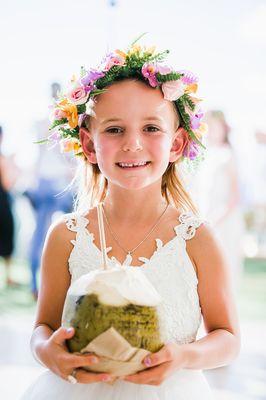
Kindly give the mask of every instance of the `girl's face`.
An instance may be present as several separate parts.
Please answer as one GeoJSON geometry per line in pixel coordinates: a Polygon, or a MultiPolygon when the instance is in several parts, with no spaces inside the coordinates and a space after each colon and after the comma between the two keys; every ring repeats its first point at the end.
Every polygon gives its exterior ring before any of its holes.
{"type": "Polygon", "coordinates": [[[99,96],[94,108],[95,116],[90,119],[89,131],[83,128],[81,130],[81,140],[85,154],[91,163],[97,163],[102,173],[107,179],[109,184],[114,184],[127,189],[141,189],[160,180],[168,165],[169,161],[176,161],[182,153],[186,140],[182,135],[182,131],[178,130],[178,117],[171,102],[164,99],[161,91],[149,87],[140,81],[126,80],[109,86],[107,91],[99,96]]]}

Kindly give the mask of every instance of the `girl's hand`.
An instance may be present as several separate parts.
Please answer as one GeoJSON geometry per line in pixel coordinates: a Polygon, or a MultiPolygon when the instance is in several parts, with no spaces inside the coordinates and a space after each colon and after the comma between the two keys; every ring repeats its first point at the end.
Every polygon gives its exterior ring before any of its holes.
{"type": "Polygon", "coordinates": [[[157,386],[159,385],[166,379],[176,370],[183,368],[185,364],[186,360],[186,355],[185,346],[183,345],[178,346],[178,345],[173,343],[169,343],[156,353],[152,353],[147,356],[143,361],[144,365],[148,368],[135,374],[124,377],[123,380],[138,384],[154,385],[157,386]]]}
{"type": "Polygon", "coordinates": [[[113,380],[111,376],[107,374],[95,373],[88,372],[83,369],[83,367],[87,367],[98,362],[100,359],[93,354],[73,354],[68,351],[65,341],[74,336],[74,328],[65,328],[61,327],[54,332],[51,336],[44,344],[42,350],[42,359],[48,368],[63,379],[67,380],[69,375],[75,370],[75,377],[78,383],[93,383],[103,381],[105,382],[113,380]]]}

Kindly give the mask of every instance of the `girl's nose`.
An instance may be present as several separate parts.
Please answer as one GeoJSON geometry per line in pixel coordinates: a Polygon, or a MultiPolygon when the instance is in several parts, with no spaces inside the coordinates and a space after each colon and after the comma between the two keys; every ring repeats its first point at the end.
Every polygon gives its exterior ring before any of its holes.
{"type": "Polygon", "coordinates": [[[122,148],[123,148],[123,151],[130,151],[134,152],[139,151],[143,149],[140,137],[136,134],[129,134],[125,136],[125,141],[122,148]]]}

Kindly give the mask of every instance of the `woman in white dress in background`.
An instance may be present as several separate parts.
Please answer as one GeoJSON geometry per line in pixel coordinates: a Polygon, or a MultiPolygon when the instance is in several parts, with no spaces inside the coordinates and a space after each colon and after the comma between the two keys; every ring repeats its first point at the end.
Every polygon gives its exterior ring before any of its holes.
{"type": "Polygon", "coordinates": [[[197,193],[202,214],[207,217],[215,229],[215,233],[222,247],[231,271],[233,284],[237,289],[243,268],[243,244],[244,224],[243,215],[241,207],[241,200],[237,165],[235,155],[229,139],[230,135],[230,128],[222,111],[212,110],[206,113],[205,120],[208,126],[207,145],[208,149],[205,160],[199,173],[198,186],[201,190],[197,190],[197,193]]]}

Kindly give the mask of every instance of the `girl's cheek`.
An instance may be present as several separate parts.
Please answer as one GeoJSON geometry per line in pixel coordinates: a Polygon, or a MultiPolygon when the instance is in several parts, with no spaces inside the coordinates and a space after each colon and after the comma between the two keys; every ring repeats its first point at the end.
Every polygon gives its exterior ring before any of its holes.
{"type": "Polygon", "coordinates": [[[111,152],[114,146],[113,145],[110,141],[101,139],[102,140],[98,140],[95,144],[95,149],[98,154],[99,155],[109,153],[111,152]]]}
{"type": "Polygon", "coordinates": [[[162,158],[168,155],[168,152],[170,156],[171,142],[171,140],[167,139],[165,139],[157,142],[155,147],[154,148],[154,152],[155,150],[156,154],[162,158]]]}
{"type": "Polygon", "coordinates": [[[101,169],[107,171],[110,166],[114,161],[116,152],[112,143],[107,144],[106,142],[98,143],[96,147],[96,155],[99,166],[101,169]]]}

